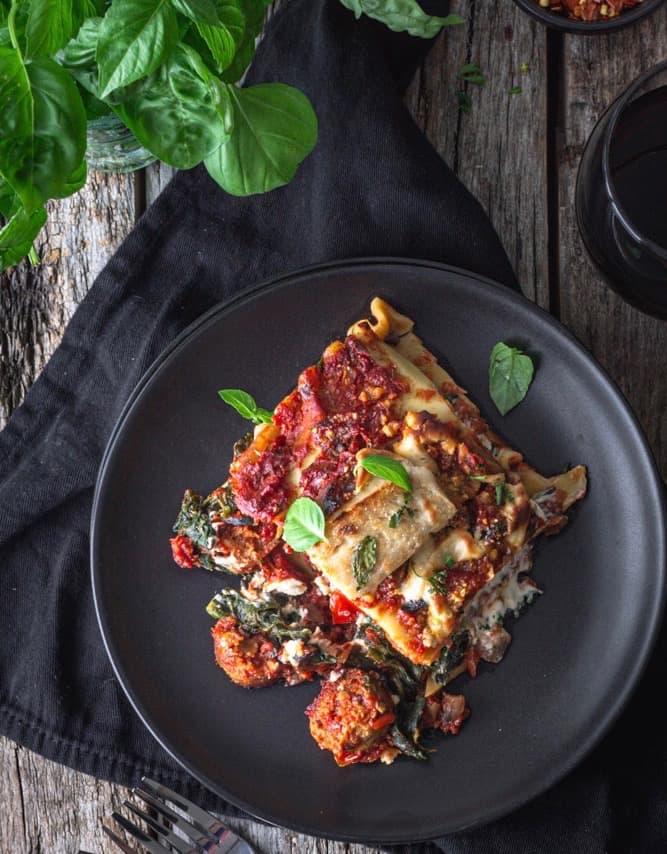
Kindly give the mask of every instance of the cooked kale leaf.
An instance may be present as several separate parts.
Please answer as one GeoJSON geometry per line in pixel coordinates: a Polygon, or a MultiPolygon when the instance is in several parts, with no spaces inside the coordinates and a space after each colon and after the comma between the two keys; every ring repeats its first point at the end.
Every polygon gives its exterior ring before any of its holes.
{"type": "Polygon", "coordinates": [[[251,633],[263,633],[278,643],[290,639],[308,639],[312,636],[310,629],[304,628],[300,621],[300,614],[293,607],[281,603],[277,597],[272,597],[265,601],[250,602],[234,589],[224,589],[209,602],[206,611],[212,618],[219,619],[228,616],[234,616],[243,627],[251,633]]]}
{"type": "Polygon", "coordinates": [[[443,649],[439,659],[431,668],[431,675],[434,681],[438,684],[445,684],[450,674],[455,668],[459,666],[470,643],[470,638],[467,631],[463,630],[454,637],[450,646],[443,649]]]}
{"type": "Polygon", "coordinates": [[[210,519],[206,498],[191,490],[186,490],[181,508],[173,527],[174,532],[189,537],[195,545],[201,548],[207,548],[210,540],[215,537],[215,532],[210,519]]]}

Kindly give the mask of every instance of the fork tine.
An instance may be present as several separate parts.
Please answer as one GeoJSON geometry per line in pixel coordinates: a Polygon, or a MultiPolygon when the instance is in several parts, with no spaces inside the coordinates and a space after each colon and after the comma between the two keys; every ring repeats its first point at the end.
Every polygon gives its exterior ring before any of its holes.
{"type": "Polygon", "coordinates": [[[151,839],[148,835],[118,812],[114,811],[112,814],[112,818],[131,835],[140,841],[144,848],[152,854],[164,854],[165,848],[162,844],[155,840],[151,839]]]}
{"type": "Polygon", "coordinates": [[[170,845],[176,849],[181,854],[191,854],[193,848],[184,841],[176,836],[167,828],[163,826],[147,813],[126,799],[124,806],[144,821],[154,830],[168,841],[170,845]]]}
{"type": "Polygon", "coordinates": [[[118,847],[126,854],[137,854],[136,850],[132,848],[128,845],[107,826],[104,824],[102,824],[102,828],[103,832],[107,834],[118,847]]]}
{"type": "Polygon", "coordinates": [[[189,815],[192,820],[198,827],[211,841],[216,842],[218,841],[217,837],[209,830],[212,824],[220,822],[214,816],[193,803],[183,796],[175,792],[169,788],[146,777],[142,777],[142,781],[149,790],[153,790],[153,794],[165,797],[189,815]]]}
{"type": "Polygon", "coordinates": [[[191,824],[189,820],[178,814],[163,802],[137,786],[132,788],[132,793],[173,823],[193,841],[197,844],[204,845],[208,841],[213,841],[209,834],[203,832],[195,825],[191,824]]]}

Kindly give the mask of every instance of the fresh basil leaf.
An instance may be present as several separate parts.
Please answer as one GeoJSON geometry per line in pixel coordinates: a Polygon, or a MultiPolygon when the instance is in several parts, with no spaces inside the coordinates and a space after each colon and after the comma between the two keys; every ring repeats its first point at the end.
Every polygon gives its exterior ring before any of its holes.
{"type": "Polygon", "coordinates": [[[164,63],[134,92],[127,94],[123,102],[113,106],[114,110],[145,147],[163,161],[179,169],[192,168],[228,139],[233,123],[233,108],[227,94],[227,86],[216,79],[195,51],[187,45],[179,44],[164,63]]]}
{"type": "Polygon", "coordinates": [[[78,68],[89,67],[96,63],[96,54],[98,41],[103,18],[99,17],[91,17],[86,20],[77,32],[76,36],[67,43],[58,58],[67,68],[78,68]]]}
{"type": "Polygon", "coordinates": [[[237,48],[234,58],[230,66],[221,72],[223,79],[227,82],[233,83],[241,79],[250,63],[255,52],[257,38],[262,31],[264,24],[266,2],[262,0],[244,0],[243,9],[245,19],[244,36],[237,48]]]}
{"type": "Polygon", "coordinates": [[[95,97],[92,93],[80,85],[79,89],[88,122],[99,118],[108,116],[113,114],[109,105],[95,97]]]}
{"type": "Polygon", "coordinates": [[[238,46],[232,62],[225,69],[218,69],[222,80],[229,83],[235,83],[242,79],[255,54],[256,44],[256,37],[249,37],[246,32],[244,38],[238,46]]]}
{"type": "Polygon", "coordinates": [[[78,83],[91,94],[97,98],[99,90],[98,81],[98,71],[96,59],[97,46],[102,18],[94,16],[83,23],[75,38],[71,39],[61,51],[57,54],[56,59],[63,67],[67,68],[78,83]]]}
{"type": "Polygon", "coordinates": [[[28,215],[37,211],[47,199],[55,197],[62,193],[72,173],[81,164],[86,148],[86,115],[79,93],[69,73],[50,58],[39,58],[24,63],[18,50],[0,48],[0,117],[0,172],[19,196],[28,215]]]}
{"type": "Polygon", "coordinates": [[[125,87],[118,88],[102,102],[99,95],[99,72],[96,56],[100,30],[103,19],[99,17],[93,17],[86,20],[78,31],[77,36],[55,55],[56,61],[70,72],[79,85],[89,95],[81,95],[88,119],[111,114],[111,106],[118,103],[145,87],[145,80],[136,81],[125,87]]]}
{"type": "Polygon", "coordinates": [[[229,91],[234,111],[234,130],[229,139],[204,160],[210,176],[224,189],[233,195],[244,196],[265,192],[286,184],[291,180],[300,164],[313,148],[317,139],[317,118],[306,96],[295,88],[279,83],[268,83],[241,89],[230,86],[229,91]]]}
{"type": "Polygon", "coordinates": [[[244,418],[251,421],[256,424],[265,423],[271,423],[273,420],[273,414],[267,410],[262,408],[257,405],[253,397],[248,393],[238,389],[224,389],[217,392],[224,402],[231,406],[244,418]]]}
{"type": "Polygon", "coordinates": [[[410,478],[404,466],[398,461],[384,454],[372,454],[364,457],[361,461],[361,466],[371,474],[391,482],[405,491],[412,492],[412,486],[410,478]]]}
{"type": "Polygon", "coordinates": [[[72,0],[30,0],[28,7],[28,14],[25,34],[26,46],[26,58],[51,55],[64,46],[74,34],[74,28],[72,0]]]}
{"type": "Polygon", "coordinates": [[[302,497],[295,500],[290,506],[285,517],[282,537],[294,551],[299,552],[305,551],[324,538],[325,522],[324,514],[320,506],[314,501],[307,497],[302,497]]]}
{"type": "Polygon", "coordinates": [[[142,88],[144,81],[139,81],[117,89],[103,102],[99,96],[99,73],[96,56],[100,30],[103,19],[99,17],[90,17],[82,24],[75,38],[69,41],[67,45],[55,55],[56,61],[69,70],[81,89],[88,93],[81,96],[89,119],[111,114],[112,110],[109,105],[121,102],[124,98],[142,88]]]}
{"type": "Polygon", "coordinates": [[[233,60],[237,50],[243,41],[245,29],[245,18],[240,0],[172,0],[176,9],[192,21],[206,44],[216,64],[216,70],[221,71],[228,67],[233,60]]]}
{"type": "Polygon", "coordinates": [[[534,376],[534,366],[530,357],[518,349],[499,341],[493,348],[490,356],[489,371],[489,394],[500,412],[503,416],[524,399],[534,376]]]}
{"type": "Polygon", "coordinates": [[[6,4],[7,12],[7,21],[9,40],[9,45],[23,51],[25,47],[25,33],[27,25],[29,6],[29,2],[20,2],[20,0],[15,0],[6,4]],[[13,36],[9,33],[10,25],[10,16],[11,18],[11,29],[13,36]]]}
{"type": "Polygon", "coordinates": [[[197,24],[197,28],[200,34],[207,45],[216,63],[217,68],[221,71],[228,67],[232,63],[238,46],[242,40],[242,29],[237,42],[237,40],[228,26],[212,26],[205,24],[197,24]]]}
{"type": "Polygon", "coordinates": [[[18,210],[21,207],[20,200],[15,192],[0,174],[0,215],[7,220],[11,218],[18,210]]]}
{"type": "Polygon", "coordinates": [[[407,32],[411,35],[424,38],[431,38],[437,35],[443,27],[456,25],[464,23],[464,19],[455,13],[445,17],[433,16],[426,14],[415,0],[340,0],[344,6],[353,11],[358,19],[362,13],[383,23],[391,30],[407,32]]]}
{"type": "Polygon", "coordinates": [[[65,181],[62,186],[54,198],[65,198],[73,194],[79,190],[85,185],[87,178],[87,166],[85,158],[65,181]]]}
{"type": "Polygon", "coordinates": [[[221,2],[214,0],[172,0],[172,4],[177,11],[193,22],[207,24],[215,26],[222,23],[218,10],[221,2]]]}
{"type": "Polygon", "coordinates": [[[103,0],[98,0],[98,3],[93,0],[71,0],[73,29],[73,34],[78,33],[79,29],[87,19],[93,18],[103,13],[105,4],[103,0]]]}
{"type": "Polygon", "coordinates": [[[352,561],[352,573],[357,585],[357,589],[362,589],[368,581],[377,561],[377,540],[374,536],[367,535],[361,541],[354,551],[352,561]]]}
{"type": "Polygon", "coordinates": [[[179,36],[179,29],[175,11],[170,0],[112,0],[101,25],[97,50],[97,59],[99,71],[100,98],[104,99],[115,90],[147,76],[165,61],[177,43],[179,36]]]}
{"type": "Polygon", "coordinates": [[[29,252],[35,239],[46,220],[46,210],[43,206],[30,214],[26,213],[25,209],[21,207],[11,217],[0,231],[0,268],[4,269],[20,262],[29,252]]]}

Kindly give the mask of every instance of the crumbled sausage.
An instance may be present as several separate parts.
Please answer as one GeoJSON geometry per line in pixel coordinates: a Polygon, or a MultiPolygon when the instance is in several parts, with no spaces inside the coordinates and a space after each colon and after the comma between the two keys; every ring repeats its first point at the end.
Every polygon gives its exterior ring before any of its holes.
{"type": "Polygon", "coordinates": [[[571,19],[587,22],[608,20],[616,17],[624,11],[639,5],[642,0],[537,0],[540,6],[553,12],[562,13],[571,19]]]}
{"type": "Polygon", "coordinates": [[[371,762],[379,758],[383,743],[395,718],[394,703],[379,674],[357,668],[334,672],[332,679],[323,683],[320,694],[307,708],[306,713],[309,718],[310,732],[320,748],[331,751],[338,765],[342,766],[360,762],[371,762]]]}

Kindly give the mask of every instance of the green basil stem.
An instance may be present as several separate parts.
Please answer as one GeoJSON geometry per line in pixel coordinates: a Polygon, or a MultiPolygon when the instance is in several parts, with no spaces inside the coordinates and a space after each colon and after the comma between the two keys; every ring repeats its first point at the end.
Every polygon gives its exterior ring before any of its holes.
{"type": "Polygon", "coordinates": [[[13,0],[8,16],[7,21],[8,30],[12,46],[22,56],[15,28],[15,19],[18,8],[18,4],[17,0],[13,0]]]}

